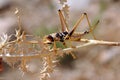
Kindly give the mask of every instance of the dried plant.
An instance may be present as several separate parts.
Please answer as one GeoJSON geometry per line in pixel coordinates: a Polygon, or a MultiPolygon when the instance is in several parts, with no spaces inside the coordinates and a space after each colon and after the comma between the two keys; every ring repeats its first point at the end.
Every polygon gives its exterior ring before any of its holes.
{"type": "Polygon", "coordinates": [[[67,3],[66,4],[67,0],[59,0],[62,7],[61,9],[65,17],[66,22],[68,23],[69,19],[69,8],[70,8],[68,4],[67,3]]]}
{"type": "Polygon", "coordinates": [[[59,0],[61,5],[64,5],[65,2],[67,2],[67,0],[59,0]]]}
{"type": "Polygon", "coordinates": [[[64,13],[66,21],[68,21],[69,17],[69,6],[66,4],[65,4],[62,9],[62,10],[64,13]]]}
{"type": "MultiPolygon", "coordinates": [[[[54,71],[55,63],[57,62],[57,58],[60,56],[63,56],[65,54],[71,54],[71,51],[74,51],[82,47],[85,47],[91,45],[99,45],[116,46],[120,46],[120,42],[112,42],[100,40],[97,40],[83,39],[80,37],[77,41],[78,43],[82,42],[85,44],[78,44],[77,46],[64,48],[65,49],[60,48],[60,49],[57,48],[56,50],[48,48],[45,47],[48,46],[44,44],[43,40],[35,36],[25,34],[25,32],[21,30],[21,24],[20,20],[19,11],[20,10],[16,9],[15,13],[18,19],[18,27],[19,27],[15,34],[11,34],[14,35],[16,39],[11,41],[10,40],[11,36],[6,35],[8,34],[2,34],[4,35],[0,36],[1,41],[0,42],[0,57],[5,59],[3,60],[8,63],[8,64],[14,68],[16,67],[15,64],[19,62],[20,62],[20,64],[16,66],[18,67],[24,72],[29,72],[27,63],[29,63],[31,58],[41,58],[43,60],[42,67],[39,73],[37,74],[40,76],[40,80],[45,80],[49,78],[50,78],[50,74],[54,71]],[[33,39],[30,39],[31,38],[33,39]]],[[[65,5],[62,9],[64,13],[65,18],[65,22],[67,17],[68,19],[69,13],[68,15],[69,10],[69,6],[67,5],[65,5]]],[[[60,0],[60,4],[64,5],[65,2],[67,2],[67,0],[60,0]]],[[[73,36],[74,39],[77,36],[73,36]]],[[[76,57],[73,54],[74,58],[76,57]]],[[[68,41],[70,40],[65,40],[68,41]]],[[[76,41],[71,41],[74,42],[76,41]]]]}

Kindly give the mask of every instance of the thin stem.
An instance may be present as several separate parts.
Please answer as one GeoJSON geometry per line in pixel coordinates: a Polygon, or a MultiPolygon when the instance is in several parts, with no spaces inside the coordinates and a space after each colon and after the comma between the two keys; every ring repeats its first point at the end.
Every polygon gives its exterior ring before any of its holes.
{"type": "MultiPolygon", "coordinates": [[[[61,55],[63,53],[71,53],[69,52],[74,51],[80,48],[92,45],[100,45],[113,46],[120,46],[120,42],[112,42],[100,40],[93,40],[85,39],[81,39],[80,43],[81,42],[84,42],[84,44],[76,46],[75,48],[69,48],[61,49],[57,50],[57,54],[55,55],[61,55]]],[[[19,54],[9,55],[0,55],[1,57],[5,56],[6,57],[38,57],[51,56],[49,55],[54,54],[54,51],[53,50],[45,51],[41,51],[43,50],[34,52],[24,55],[19,54]]]]}
{"type": "Polygon", "coordinates": [[[19,9],[17,7],[15,13],[15,14],[17,17],[18,22],[17,20],[19,29],[21,32],[21,22],[19,13],[19,9]]]}

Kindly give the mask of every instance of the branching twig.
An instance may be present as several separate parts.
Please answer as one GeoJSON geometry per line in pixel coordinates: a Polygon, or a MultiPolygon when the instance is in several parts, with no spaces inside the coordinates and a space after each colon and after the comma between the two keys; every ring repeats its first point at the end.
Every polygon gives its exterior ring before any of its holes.
{"type": "MultiPolygon", "coordinates": [[[[74,51],[80,48],[92,45],[100,45],[113,46],[120,46],[120,42],[112,42],[100,40],[93,40],[85,39],[81,39],[80,43],[81,42],[84,42],[84,44],[80,45],[78,45],[74,48],[69,48],[61,49],[57,50],[57,55],[60,55],[62,53],[68,53],[72,51],[74,51]]],[[[53,50],[48,50],[50,51],[43,51],[45,52],[41,51],[37,51],[30,54],[30,53],[23,55],[24,54],[20,55],[22,54],[7,55],[0,55],[2,58],[2,56],[9,57],[38,57],[36,56],[40,57],[41,55],[41,57],[46,56],[48,56],[55,53],[54,52],[53,50]]],[[[36,43],[38,43],[37,40],[36,43]]]]}

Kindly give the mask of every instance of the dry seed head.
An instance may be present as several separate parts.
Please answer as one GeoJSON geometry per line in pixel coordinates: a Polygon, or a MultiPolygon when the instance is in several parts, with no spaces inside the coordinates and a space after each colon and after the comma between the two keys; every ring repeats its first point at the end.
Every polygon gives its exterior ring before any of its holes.
{"type": "Polygon", "coordinates": [[[64,15],[67,21],[68,21],[69,17],[69,9],[70,7],[66,4],[65,4],[62,9],[62,10],[64,13],[64,15]]]}
{"type": "Polygon", "coordinates": [[[15,14],[16,16],[19,12],[18,8],[15,8],[15,14]]]}
{"type": "Polygon", "coordinates": [[[0,41],[1,39],[0,44],[0,49],[4,47],[7,43],[9,40],[9,36],[8,35],[3,33],[1,37],[0,35],[0,41]]]}
{"type": "Polygon", "coordinates": [[[59,0],[61,5],[62,5],[66,2],[68,1],[66,0],[59,0]]]}

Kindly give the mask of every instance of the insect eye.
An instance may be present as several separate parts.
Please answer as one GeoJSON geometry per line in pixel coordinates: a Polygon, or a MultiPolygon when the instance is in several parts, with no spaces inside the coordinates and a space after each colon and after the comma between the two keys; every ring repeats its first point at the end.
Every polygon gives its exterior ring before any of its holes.
{"type": "Polygon", "coordinates": [[[54,41],[53,37],[50,35],[48,35],[47,38],[48,39],[51,41],[54,41]]]}
{"type": "Polygon", "coordinates": [[[48,42],[47,44],[52,44],[52,42],[48,42]]]}

